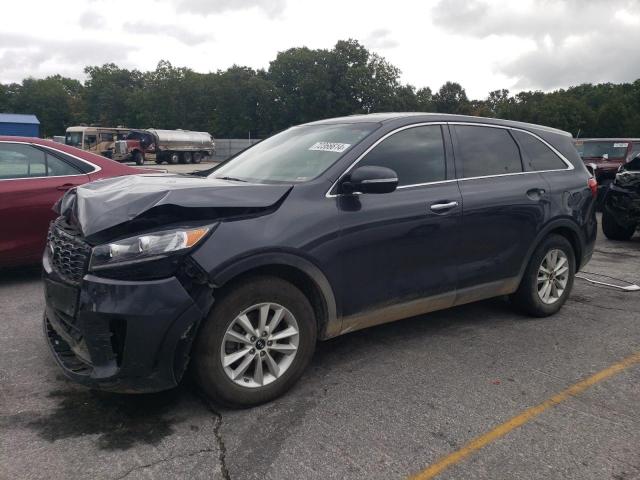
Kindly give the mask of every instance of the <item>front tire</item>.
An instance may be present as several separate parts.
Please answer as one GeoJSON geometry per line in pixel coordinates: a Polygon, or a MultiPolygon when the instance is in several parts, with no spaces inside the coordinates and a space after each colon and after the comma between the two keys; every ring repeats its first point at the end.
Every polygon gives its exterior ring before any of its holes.
{"type": "Polygon", "coordinates": [[[602,226],[603,232],[608,239],[622,241],[630,240],[634,234],[636,229],[636,225],[625,227],[617,223],[615,216],[608,212],[604,207],[602,217],[602,226]]]}
{"type": "Polygon", "coordinates": [[[572,246],[566,238],[560,235],[552,234],[545,238],[535,250],[528,264],[518,289],[511,297],[512,303],[520,310],[530,315],[538,317],[545,317],[558,312],[570,294],[574,282],[576,266],[575,261],[575,254],[572,246]]]}
{"type": "Polygon", "coordinates": [[[289,390],[301,376],[312,357],[316,341],[316,321],[313,309],[305,295],[292,284],[277,277],[259,276],[230,286],[218,296],[213,308],[201,328],[195,343],[192,369],[197,383],[212,400],[228,406],[244,407],[256,405],[272,400],[289,390]]]}
{"type": "Polygon", "coordinates": [[[141,166],[144,164],[144,158],[141,152],[137,151],[134,154],[133,159],[136,165],[141,166]]]}

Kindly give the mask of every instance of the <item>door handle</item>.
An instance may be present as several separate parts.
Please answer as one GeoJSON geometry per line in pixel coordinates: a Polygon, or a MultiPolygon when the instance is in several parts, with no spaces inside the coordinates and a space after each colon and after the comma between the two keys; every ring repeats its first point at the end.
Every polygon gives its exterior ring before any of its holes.
{"type": "Polygon", "coordinates": [[[68,183],[66,183],[55,188],[58,190],[63,191],[64,191],[68,190],[73,187],[74,187],[74,184],[68,183]]]}
{"type": "Polygon", "coordinates": [[[528,190],[526,193],[529,198],[533,200],[539,200],[546,195],[546,190],[542,188],[535,188],[528,190]]]}
{"type": "Polygon", "coordinates": [[[453,208],[458,206],[458,202],[457,201],[453,201],[451,202],[434,204],[430,206],[430,210],[434,212],[441,212],[452,209],[453,208]]]}

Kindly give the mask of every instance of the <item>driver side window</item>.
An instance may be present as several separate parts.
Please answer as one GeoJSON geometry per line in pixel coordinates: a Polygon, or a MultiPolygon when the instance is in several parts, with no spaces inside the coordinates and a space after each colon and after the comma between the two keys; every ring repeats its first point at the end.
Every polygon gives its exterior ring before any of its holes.
{"type": "Polygon", "coordinates": [[[428,125],[408,128],[400,131],[385,139],[375,147],[359,162],[357,166],[378,166],[390,168],[398,174],[399,186],[410,185],[441,181],[446,179],[446,170],[445,153],[441,125],[428,125]]]}

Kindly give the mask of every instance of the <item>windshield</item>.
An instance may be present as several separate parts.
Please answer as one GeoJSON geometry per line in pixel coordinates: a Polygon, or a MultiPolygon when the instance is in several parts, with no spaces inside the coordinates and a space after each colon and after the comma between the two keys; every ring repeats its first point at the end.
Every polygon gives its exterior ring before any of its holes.
{"type": "Polygon", "coordinates": [[[599,141],[595,142],[578,142],[576,145],[577,150],[582,158],[599,158],[606,154],[611,159],[618,158],[616,159],[625,158],[629,144],[628,142],[620,141],[599,141]]]}
{"type": "Polygon", "coordinates": [[[248,149],[215,170],[209,177],[216,178],[228,178],[242,181],[265,182],[302,182],[310,180],[321,174],[350,149],[380,125],[374,123],[311,125],[294,127],[267,139],[248,149]]]}
{"type": "Polygon", "coordinates": [[[68,132],[66,133],[65,142],[66,144],[72,146],[76,147],[81,148],[82,144],[82,132],[68,132]]]}

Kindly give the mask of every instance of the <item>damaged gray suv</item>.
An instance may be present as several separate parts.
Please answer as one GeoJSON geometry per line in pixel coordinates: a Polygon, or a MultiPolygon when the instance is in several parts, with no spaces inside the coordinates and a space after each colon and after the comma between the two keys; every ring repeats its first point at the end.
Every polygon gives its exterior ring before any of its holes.
{"type": "Polygon", "coordinates": [[[70,190],[57,204],[58,217],[51,227],[43,259],[46,302],[44,326],[51,352],[68,377],[91,387],[121,392],[158,391],[176,386],[189,369],[203,390],[218,403],[245,406],[268,401],[285,392],[299,379],[312,356],[316,342],[371,326],[487,298],[508,295],[516,308],[529,315],[544,316],[558,312],[570,293],[575,274],[591,257],[596,235],[594,201],[598,188],[575,150],[569,133],[540,126],[492,119],[435,114],[374,114],[326,120],[291,128],[252,147],[213,169],[190,175],[149,174],[96,181],[70,190]]]}

